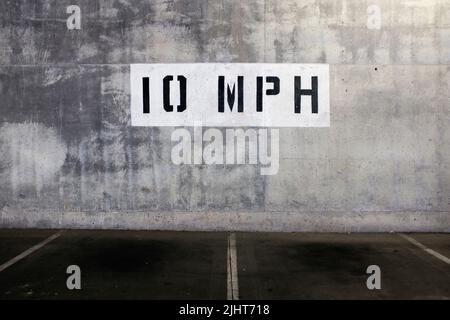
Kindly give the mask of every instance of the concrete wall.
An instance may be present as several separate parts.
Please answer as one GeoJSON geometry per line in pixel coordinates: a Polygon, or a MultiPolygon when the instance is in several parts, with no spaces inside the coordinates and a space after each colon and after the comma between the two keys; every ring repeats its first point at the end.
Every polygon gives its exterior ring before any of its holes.
{"type": "Polygon", "coordinates": [[[395,0],[245,0],[222,1],[204,0],[23,0],[0,2],[0,223],[2,227],[104,228],[318,231],[450,231],[450,0],[399,1],[395,0]],[[330,63],[331,124],[329,128],[280,128],[280,170],[276,176],[261,176],[257,167],[251,165],[217,166],[172,165],[170,158],[172,128],[141,128],[129,126],[129,64],[154,62],[233,62],[330,63]],[[81,30],[68,30],[66,7],[72,3],[81,7],[81,30]],[[381,16],[380,29],[372,28],[373,8],[369,5],[379,5],[381,16]]]}

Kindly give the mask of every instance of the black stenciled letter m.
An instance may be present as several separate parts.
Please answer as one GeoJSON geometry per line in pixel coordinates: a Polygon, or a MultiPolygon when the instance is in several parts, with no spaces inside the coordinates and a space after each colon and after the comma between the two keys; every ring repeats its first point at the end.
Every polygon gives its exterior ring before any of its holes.
{"type": "MultiPolygon", "coordinates": [[[[218,81],[218,112],[222,113],[225,112],[225,76],[219,76],[218,81]]],[[[237,76],[237,112],[243,112],[244,108],[243,94],[244,92],[243,83],[244,81],[243,76],[237,76]]],[[[231,89],[230,86],[227,82],[227,102],[230,109],[232,112],[234,104],[236,95],[236,86],[234,83],[231,89]]]]}

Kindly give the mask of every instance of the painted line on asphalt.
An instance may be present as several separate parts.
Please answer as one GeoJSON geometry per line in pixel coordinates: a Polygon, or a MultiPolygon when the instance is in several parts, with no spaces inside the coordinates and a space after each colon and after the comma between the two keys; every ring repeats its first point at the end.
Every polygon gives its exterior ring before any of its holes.
{"type": "Polygon", "coordinates": [[[239,300],[238,278],[237,259],[236,241],[236,237],[234,233],[230,233],[228,237],[227,260],[227,300],[239,300]]]}
{"type": "Polygon", "coordinates": [[[48,238],[34,246],[28,249],[2,265],[0,265],[0,272],[4,271],[6,269],[31,254],[44,246],[57,238],[61,235],[63,231],[58,231],[58,232],[48,237],[48,238]]]}
{"type": "Polygon", "coordinates": [[[443,255],[427,247],[418,241],[409,236],[405,234],[401,234],[400,232],[399,236],[405,239],[419,248],[423,250],[429,254],[446,263],[450,265],[450,259],[443,255]]]}

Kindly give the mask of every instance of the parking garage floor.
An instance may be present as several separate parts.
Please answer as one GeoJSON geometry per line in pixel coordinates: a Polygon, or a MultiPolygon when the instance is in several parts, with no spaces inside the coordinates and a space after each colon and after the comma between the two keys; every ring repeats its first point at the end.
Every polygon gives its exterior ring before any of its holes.
{"type": "Polygon", "coordinates": [[[450,299],[450,234],[359,234],[283,233],[242,233],[206,232],[60,230],[22,230],[2,229],[0,233],[0,299],[240,299],[450,299]],[[81,271],[81,289],[68,290],[66,283],[69,276],[66,272],[69,265],[77,265],[81,271]],[[377,265],[380,269],[381,289],[368,290],[366,282],[370,274],[366,273],[369,265],[377,265]]]}

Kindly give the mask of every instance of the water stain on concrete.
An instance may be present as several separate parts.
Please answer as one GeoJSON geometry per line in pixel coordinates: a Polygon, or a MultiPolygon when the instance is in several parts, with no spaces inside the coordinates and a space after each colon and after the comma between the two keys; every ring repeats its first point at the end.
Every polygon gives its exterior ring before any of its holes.
{"type": "Polygon", "coordinates": [[[0,128],[0,168],[3,168],[1,175],[5,177],[8,175],[11,186],[14,193],[20,193],[22,188],[31,187],[35,188],[36,193],[39,194],[41,189],[48,184],[52,184],[56,174],[64,164],[67,150],[66,145],[62,142],[55,129],[46,127],[38,123],[5,123],[0,128]]]}

